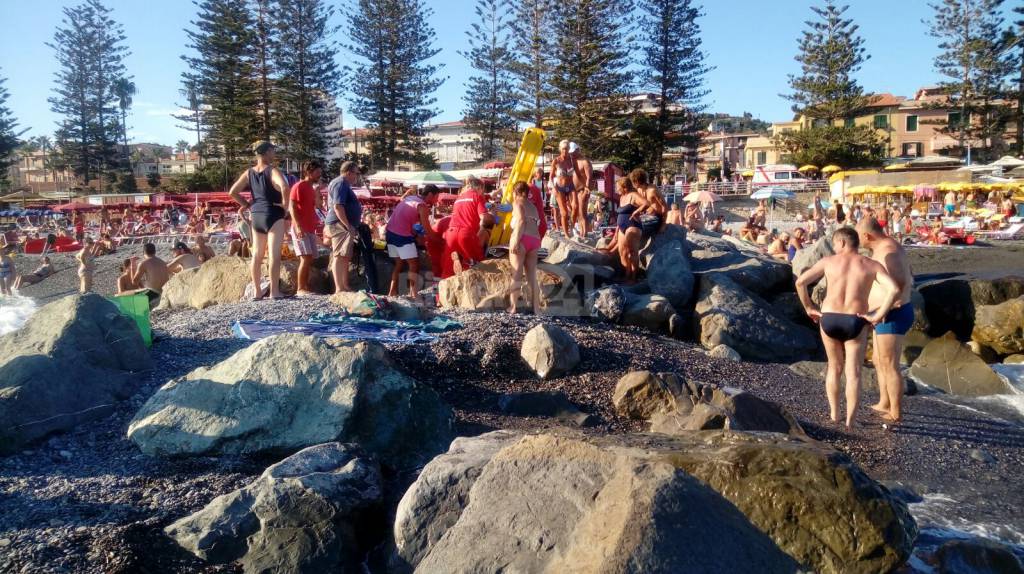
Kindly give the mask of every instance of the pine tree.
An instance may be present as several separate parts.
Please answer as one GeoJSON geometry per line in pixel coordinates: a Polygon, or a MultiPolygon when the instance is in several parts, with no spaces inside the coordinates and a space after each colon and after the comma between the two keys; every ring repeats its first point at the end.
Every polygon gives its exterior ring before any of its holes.
{"type": "Polygon", "coordinates": [[[510,69],[508,6],[504,0],[478,0],[475,10],[476,19],[466,33],[471,47],[469,53],[462,53],[477,74],[471,77],[466,85],[464,118],[468,130],[479,138],[474,143],[477,158],[482,161],[503,157],[505,146],[514,139],[517,123],[513,116],[516,106],[513,78],[510,69]]]}
{"type": "Polygon", "coordinates": [[[9,168],[17,162],[16,153],[20,143],[19,139],[20,133],[16,131],[18,124],[7,104],[9,94],[5,84],[7,79],[0,76],[0,190],[9,191],[10,187],[9,168]]]}
{"type": "Polygon", "coordinates": [[[205,154],[220,157],[230,164],[250,156],[249,145],[261,135],[262,121],[259,111],[259,85],[253,80],[256,76],[254,62],[254,19],[246,0],[198,0],[198,16],[192,23],[193,29],[185,30],[190,42],[189,47],[195,51],[195,55],[182,56],[188,70],[182,74],[184,91],[193,90],[198,104],[195,120],[202,125],[206,133],[205,154]]]}
{"type": "Polygon", "coordinates": [[[445,79],[435,77],[440,66],[427,63],[440,51],[431,45],[436,33],[427,21],[433,12],[420,0],[357,0],[345,13],[352,42],[344,46],[357,60],[351,67],[352,110],[355,117],[363,122],[370,131],[369,145],[373,164],[380,163],[393,171],[398,161],[405,159],[428,164],[431,159],[423,156],[424,125],[437,114],[435,92],[445,79]]]}
{"type": "Polygon", "coordinates": [[[1024,157],[1024,5],[1013,8],[1013,13],[1017,14],[1018,20],[1013,21],[1005,33],[1003,50],[1006,57],[1006,63],[1012,87],[1009,96],[1017,101],[1013,113],[1013,121],[1016,127],[1015,140],[1016,152],[1019,156],[1024,157]]]}
{"type": "Polygon", "coordinates": [[[537,127],[542,127],[551,107],[550,92],[550,79],[553,65],[554,47],[552,40],[552,14],[556,7],[554,0],[522,0],[514,2],[515,12],[509,23],[512,38],[509,44],[514,47],[511,54],[510,68],[516,82],[514,98],[519,103],[514,115],[517,120],[530,123],[537,127]]]}
{"type": "MultiPolygon", "coordinates": [[[[934,60],[935,71],[950,79],[939,84],[948,97],[947,106],[959,110],[959,121],[951,121],[939,131],[957,137],[959,151],[964,152],[968,145],[985,147],[988,142],[1003,135],[1009,116],[1009,110],[998,99],[1002,93],[1003,83],[1009,72],[1006,60],[1000,56],[1000,43],[1004,19],[1002,12],[1003,0],[942,0],[928,5],[934,10],[933,19],[929,22],[931,35],[939,40],[940,53],[934,60]]],[[[978,150],[984,155],[998,155],[998,149],[978,150]]]]}
{"type": "Polygon", "coordinates": [[[118,164],[117,137],[120,131],[120,123],[117,118],[118,99],[113,89],[114,84],[125,74],[123,59],[129,54],[124,42],[123,28],[110,15],[111,11],[98,0],[87,0],[82,4],[64,9],[64,18],[49,46],[55,50],[60,69],[56,74],[55,96],[50,98],[51,110],[65,118],[60,130],[68,130],[59,138],[68,141],[69,147],[64,153],[69,166],[88,184],[96,174],[102,175],[104,171],[118,164]]]}
{"type": "Polygon", "coordinates": [[[555,132],[558,139],[570,139],[580,144],[588,157],[603,157],[611,154],[616,149],[616,140],[629,122],[631,113],[629,95],[632,87],[629,56],[632,37],[627,34],[633,24],[630,17],[633,7],[633,0],[567,0],[559,4],[558,20],[554,23],[552,32],[556,38],[554,64],[551,80],[555,132]]]}
{"type": "Polygon", "coordinates": [[[332,116],[333,105],[341,89],[341,72],[334,58],[336,44],[329,39],[338,29],[330,24],[335,14],[334,8],[319,0],[277,0],[278,25],[281,31],[274,56],[280,78],[278,82],[279,132],[286,156],[300,162],[325,156],[329,147],[338,142],[340,126],[331,127],[336,118],[332,116]]]}
{"type": "Polygon", "coordinates": [[[274,80],[276,73],[273,56],[277,48],[277,23],[271,20],[271,0],[250,0],[252,11],[255,17],[252,37],[254,58],[252,70],[254,75],[254,81],[258,87],[257,98],[259,113],[259,135],[261,139],[270,140],[277,129],[276,88],[274,80]]]}
{"type": "Polygon", "coordinates": [[[653,120],[649,147],[645,163],[659,175],[663,170],[663,155],[667,145],[681,146],[685,149],[696,150],[700,131],[699,117],[708,107],[701,102],[709,93],[704,87],[704,76],[709,70],[704,61],[706,54],[701,50],[702,43],[698,19],[703,12],[689,0],[640,0],[641,15],[640,26],[646,33],[642,38],[642,85],[658,95],[658,108],[653,120]]]}
{"type": "Polygon", "coordinates": [[[859,26],[842,16],[850,6],[837,7],[832,0],[826,0],[824,6],[811,8],[818,19],[806,22],[808,29],[804,31],[799,43],[799,52],[795,59],[801,64],[802,72],[800,76],[789,75],[789,83],[794,92],[784,97],[794,102],[793,111],[815,119],[827,120],[828,124],[851,116],[866,105],[867,101],[862,88],[852,76],[859,70],[863,62],[869,58],[864,47],[864,41],[857,33],[859,26]]]}

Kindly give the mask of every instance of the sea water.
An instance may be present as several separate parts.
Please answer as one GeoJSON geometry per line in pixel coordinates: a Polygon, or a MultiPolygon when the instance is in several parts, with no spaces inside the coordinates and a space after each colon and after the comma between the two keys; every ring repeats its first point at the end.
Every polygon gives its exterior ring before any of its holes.
{"type": "Polygon", "coordinates": [[[995,364],[990,366],[1011,388],[1013,394],[1003,394],[979,398],[983,402],[992,402],[1011,407],[1024,418],[1024,364],[995,364]]]}
{"type": "Polygon", "coordinates": [[[36,310],[37,306],[34,300],[28,297],[16,296],[0,296],[0,336],[14,331],[21,327],[36,310]]]}

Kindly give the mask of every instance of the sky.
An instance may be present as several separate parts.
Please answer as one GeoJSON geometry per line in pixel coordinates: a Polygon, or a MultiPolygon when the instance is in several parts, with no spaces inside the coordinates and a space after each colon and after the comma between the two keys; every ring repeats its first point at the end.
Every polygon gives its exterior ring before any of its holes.
{"type": "MultiPolygon", "coordinates": [[[[712,0],[704,3],[705,15],[700,21],[709,64],[715,68],[706,76],[710,111],[738,114],[749,112],[768,122],[791,120],[790,103],[779,95],[787,92],[787,76],[800,70],[793,58],[804,23],[811,16],[809,0],[712,0]]],[[[138,89],[128,121],[130,140],[135,143],[148,142],[172,145],[180,139],[193,139],[171,116],[184,101],[178,93],[184,64],[179,56],[186,52],[185,29],[196,14],[191,0],[106,0],[116,19],[123,24],[131,54],[125,63],[138,89]]],[[[916,89],[939,81],[931,63],[938,50],[922,20],[931,16],[926,0],[851,0],[848,15],[858,23],[870,57],[856,76],[866,90],[912,97],[916,89]]],[[[0,75],[8,78],[9,104],[26,136],[51,135],[59,118],[48,109],[57,65],[52,49],[46,46],[63,17],[62,8],[76,3],[70,0],[1,1],[6,33],[0,35],[0,75]]],[[[439,113],[433,123],[460,120],[466,81],[473,72],[459,52],[468,50],[466,32],[472,19],[474,0],[425,0],[434,10],[431,22],[436,32],[437,61],[444,64],[440,75],[447,78],[437,93],[439,113]]],[[[346,129],[360,124],[345,113],[346,129]]],[[[348,94],[341,94],[339,105],[346,111],[348,94]]],[[[341,51],[336,58],[343,65],[349,56],[341,51]]]]}

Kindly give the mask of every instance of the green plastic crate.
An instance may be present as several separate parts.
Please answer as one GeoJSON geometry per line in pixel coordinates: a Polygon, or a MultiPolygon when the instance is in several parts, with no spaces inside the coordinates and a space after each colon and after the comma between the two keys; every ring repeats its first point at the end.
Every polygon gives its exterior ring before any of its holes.
{"type": "Polygon", "coordinates": [[[149,297],[144,293],[138,293],[136,294],[124,295],[111,297],[111,299],[118,307],[121,312],[135,321],[147,347],[151,346],[152,342],[152,332],[150,320],[150,306],[149,297]]]}

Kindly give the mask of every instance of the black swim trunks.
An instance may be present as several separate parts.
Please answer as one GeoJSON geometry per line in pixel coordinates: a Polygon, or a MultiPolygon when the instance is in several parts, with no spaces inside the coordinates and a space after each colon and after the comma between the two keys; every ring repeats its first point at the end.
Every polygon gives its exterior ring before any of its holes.
{"type": "Polygon", "coordinates": [[[843,342],[855,339],[860,335],[864,328],[869,322],[863,318],[853,314],[835,313],[823,313],[821,317],[820,323],[822,331],[828,336],[833,339],[843,342]]]}
{"type": "Polygon", "coordinates": [[[252,228],[258,233],[264,234],[268,233],[276,222],[285,218],[285,212],[283,208],[277,205],[271,205],[267,207],[265,212],[251,212],[252,228]]]}

